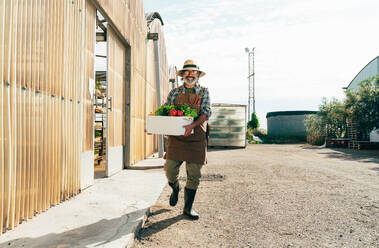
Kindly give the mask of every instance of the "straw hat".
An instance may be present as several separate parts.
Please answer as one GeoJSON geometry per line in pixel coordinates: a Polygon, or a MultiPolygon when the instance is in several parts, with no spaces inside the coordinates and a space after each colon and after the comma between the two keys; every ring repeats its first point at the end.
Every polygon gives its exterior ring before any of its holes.
{"type": "Polygon", "coordinates": [[[179,70],[176,74],[179,76],[182,76],[182,73],[186,70],[195,70],[199,71],[199,77],[201,77],[205,75],[206,73],[202,71],[200,71],[198,66],[197,66],[193,60],[189,59],[184,62],[183,69],[179,70]]]}

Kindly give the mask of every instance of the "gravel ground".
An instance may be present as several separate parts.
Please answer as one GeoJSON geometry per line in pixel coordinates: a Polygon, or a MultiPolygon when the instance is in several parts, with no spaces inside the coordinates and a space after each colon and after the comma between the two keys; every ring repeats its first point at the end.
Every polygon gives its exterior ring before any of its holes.
{"type": "MultiPolygon", "coordinates": [[[[211,149],[208,154],[209,163],[202,170],[203,177],[198,190],[193,208],[200,214],[200,219],[196,221],[188,220],[181,215],[183,206],[183,190],[181,190],[178,204],[175,208],[169,206],[168,201],[171,191],[168,185],[163,191],[145,225],[138,234],[133,248],[152,247],[326,247],[379,247],[379,151],[356,151],[341,149],[323,149],[300,145],[250,145],[245,149],[211,149]]],[[[180,182],[184,187],[185,169],[182,165],[180,182]]]]}

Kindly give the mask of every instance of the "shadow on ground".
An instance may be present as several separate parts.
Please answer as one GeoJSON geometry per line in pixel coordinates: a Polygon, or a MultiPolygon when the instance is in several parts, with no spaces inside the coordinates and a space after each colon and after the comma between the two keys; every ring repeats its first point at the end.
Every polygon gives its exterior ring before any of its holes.
{"type": "Polygon", "coordinates": [[[91,244],[95,247],[101,246],[116,240],[124,236],[134,232],[135,228],[140,225],[139,220],[149,209],[142,209],[124,215],[118,218],[110,219],[103,219],[95,223],[87,225],[60,233],[51,233],[40,237],[34,238],[24,237],[0,243],[1,248],[5,247],[9,248],[14,247],[25,247],[29,248],[52,247],[86,247],[91,244]]]}
{"type": "Polygon", "coordinates": [[[167,219],[166,219],[156,222],[150,224],[148,223],[145,224],[145,227],[142,228],[136,236],[136,237],[138,240],[142,240],[147,238],[155,234],[184,219],[186,218],[181,214],[167,219]]]}
{"type": "Polygon", "coordinates": [[[343,159],[343,160],[352,161],[358,161],[368,163],[378,163],[379,165],[379,150],[355,150],[343,148],[326,148],[314,146],[304,146],[303,149],[318,150],[320,151],[320,154],[326,155],[330,158],[343,159]]]}
{"type": "Polygon", "coordinates": [[[247,148],[245,147],[235,147],[219,146],[212,146],[207,148],[207,152],[221,151],[232,150],[244,150],[247,148]]]}

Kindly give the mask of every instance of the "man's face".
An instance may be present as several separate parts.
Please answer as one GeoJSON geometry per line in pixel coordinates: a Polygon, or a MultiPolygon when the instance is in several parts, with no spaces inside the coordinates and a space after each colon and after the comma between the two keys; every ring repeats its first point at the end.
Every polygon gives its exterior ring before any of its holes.
{"type": "Polygon", "coordinates": [[[189,85],[192,85],[196,83],[198,79],[198,74],[199,74],[197,70],[185,70],[184,72],[183,70],[182,76],[185,83],[189,85]]]}

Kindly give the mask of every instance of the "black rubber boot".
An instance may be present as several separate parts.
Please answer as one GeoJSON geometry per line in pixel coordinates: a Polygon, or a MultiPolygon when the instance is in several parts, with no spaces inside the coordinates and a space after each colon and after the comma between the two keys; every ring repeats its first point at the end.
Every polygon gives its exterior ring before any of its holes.
{"type": "Polygon", "coordinates": [[[193,220],[195,220],[199,219],[199,215],[192,209],[192,207],[196,193],[196,190],[190,189],[189,189],[185,187],[184,194],[184,199],[185,203],[183,211],[183,214],[193,220]]]}
{"type": "Polygon", "coordinates": [[[170,198],[169,202],[170,206],[175,206],[177,204],[178,200],[178,196],[180,189],[178,181],[174,182],[176,183],[169,183],[170,186],[173,190],[170,196],[170,198]]]}

